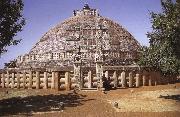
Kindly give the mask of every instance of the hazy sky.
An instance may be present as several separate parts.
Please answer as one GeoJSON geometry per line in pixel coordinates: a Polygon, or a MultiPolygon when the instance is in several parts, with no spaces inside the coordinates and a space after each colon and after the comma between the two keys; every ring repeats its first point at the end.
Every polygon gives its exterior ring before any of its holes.
{"type": "Polygon", "coordinates": [[[8,48],[8,52],[2,55],[0,59],[0,68],[4,67],[4,63],[14,59],[18,56],[29,52],[32,47],[42,36],[45,33],[51,28],[55,26],[58,23],[63,21],[73,15],[73,10],[78,9],[82,9],[85,3],[88,3],[91,8],[95,8],[99,10],[99,14],[102,16],[106,17],[113,20],[121,25],[125,28],[139,41],[141,45],[148,45],[148,40],[146,36],[146,32],[151,31],[151,26],[149,12],[152,11],[157,12],[161,11],[160,0],[24,0],[24,9],[23,13],[25,18],[26,18],[26,24],[24,27],[22,32],[18,33],[17,37],[23,39],[21,43],[20,44],[16,46],[12,46],[8,48]]]}

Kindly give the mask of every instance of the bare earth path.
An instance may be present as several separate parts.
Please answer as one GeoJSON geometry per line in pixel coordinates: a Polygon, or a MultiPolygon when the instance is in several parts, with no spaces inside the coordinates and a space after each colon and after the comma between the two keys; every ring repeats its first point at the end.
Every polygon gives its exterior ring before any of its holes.
{"type": "Polygon", "coordinates": [[[155,86],[147,87],[136,88],[124,89],[120,89],[108,91],[106,95],[101,92],[94,91],[88,92],[83,91],[76,94],[70,92],[60,91],[58,92],[50,90],[24,90],[0,89],[0,116],[18,116],[26,117],[24,116],[47,117],[96,117],[130,117],[128,116],[135,117],[179,117],[180,113],[180,83],[176,83],[178,84],[164,85],[155,86]],[[66,108],[62,111],[58,110],[52,112],[52,107],[56,106],[60,102],[64,102],[66,108]],[[118,108],[113,107],[113,102],[118,102],[118,108]]]}

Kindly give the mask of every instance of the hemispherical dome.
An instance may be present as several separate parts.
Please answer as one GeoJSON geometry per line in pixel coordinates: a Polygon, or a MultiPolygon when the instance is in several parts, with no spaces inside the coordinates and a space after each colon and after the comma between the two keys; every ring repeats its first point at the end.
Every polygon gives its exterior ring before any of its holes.
{"type": "MultiPolygon", "coordinates": [[[[102,28],[107,28],[106,33],[106,37],[108,41],[107,45],[105,44],[103,45],[109,46],[109,50],[133,51],[137,51],[137,50],[140,46],[140,44],[134,38],[131,34],[120,25],[108,19],[101,16],[85,15],[81,16],[74,16],[59,24],[55,27],[49,30],[30,51],[31,54],[41,54],[51,52],[58,52],[63,51],[67,48],[72,48],[79,45],[84,45],[87,43],[83,40],[86,40],[90,42],[89,45],[96,45],[97,36],[97,33],[98,29],[102,28]],[[76,42],[77,43],[72,43],[72,42],[76,42]],[[75,41],[78,40],[79,38],[79,41],[75,41]]],[[[105,41],[102,37],[102,42],[105,41]]]]}
{"type": "Polygon", "coordinates": [[[33,63],[38,62],[38,65],[43,66],[39,63],[48,64],[52,61],[56,61],[53,65],[64,65],[65,62],[67,66],[68,65],[72,65],[74,58],[79,51],[81,54],[81,59],[86,63],[94,63],[95,55],[99,47],[102,50],[105,64],[117,65],[122,64],[118,61],[123,61],[127,59],[132,60],[137,59],[137,50],[141,47],[137,40],[135,40],[133,36],[126,30],[120,25],[109,19],[103,17],[99,15],[96,9],[92,9],[87,5],[81,10],[74,10],[74,16],[68,19],[51,29],[45,34],[43,36],[35,45],[30,51],[26,58],[29,60],[24,63],[33,63]]]}

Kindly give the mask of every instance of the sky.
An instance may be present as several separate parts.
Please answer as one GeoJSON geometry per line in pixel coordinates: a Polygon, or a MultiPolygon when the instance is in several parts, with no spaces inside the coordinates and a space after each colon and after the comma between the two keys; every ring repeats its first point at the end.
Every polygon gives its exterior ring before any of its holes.
{"type": "Polygon", "coordinates": [[[29,52],[33,46],[49,29],[54,27],[57,24],[63,21],[73,15],[73,10],[80,9],[87,3],[91,8],[98,9],[101,16],[108,18],[118,23],[130,32],[141,45],[149,45],[149,42],[146,33],[151,31],[152,24],[150,22],[150,16],[149,14],[151,11],[156,12],[160,12],[161,10],[160,0],[24,0],[24,6],[23,15],[26,20],[26,25],[24,26],[22,31],[17,34],[16,39],[22,39],[21,43],[16,46],[12,46],[8,47],[8,52],[3,54],[0,58],[0,68],[3,68],[5,63],[17,58],[17,56],[22,55],[29,52]]]}

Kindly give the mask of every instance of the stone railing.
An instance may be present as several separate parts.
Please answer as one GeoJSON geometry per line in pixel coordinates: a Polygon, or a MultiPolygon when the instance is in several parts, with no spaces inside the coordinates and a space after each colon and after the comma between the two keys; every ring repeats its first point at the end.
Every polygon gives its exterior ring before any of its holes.
{"type": "Polygon", "coordinates": [[[66,57],[65,56],[63,52],[59,53],[61,52],[54,52],[52,53],[48,53],[41,55],[43,54],[26,54],[22,56],[18,56],[17,61],[17,63],[27,62],[32,61],[40,61],[55,60],[62,60],[66,57]]]}
{"type": "Polygon", "coordinates": [[[52,70],[47,71],[43,69],[25,70],[13,69],[10,69],[6,70],[1,70],[0,84],[1,88],[18,88],[16,89],[22,88],[39,89],[66,89],[70,90],[70,86],[69,85],[73,83],[71,82],[70,84],[70,80],[73,74],[69,71],[50,71],[52,70]]]}
{"type": "MultiPolygon", "coordinates": [[[[18,56],[17,61],[17,67],[22,67],[26,68],[28,64],[29,65],[32,66],[37,63],[39,63],[40,64],[36,67],[43,67],[44,63],[48,64],[51,61],[55,61],[59,64],[62,64],[68,60],[72,62],[75,54],[68,52],[53,52],[51,53],[46,53],[39,55],[41,54],[26,54],[23,56],[18,56]]],[[[124,64],[122,63],[125,62],[127,64],[133,64],[133,63],[136,59],[138,54],[137,52],[131,53],[133,52],[121,52],[123,51],[117,52],[111,52],[105,51],[105,55],[104,53],[105,58],[104,65],[109,65],[111,66],[124,64]]],[[[94,52],[87,52],[83,50],[81,50],[81,58],[86,60],[89,61],[93,60],[95,55],[94,56],[94,52]]]]}
{"type": "MultiPolygon", "coordinates": [[[[3,88],[15,88],[20,89],[20,88],[41,89],[47,89],[66,90],[70,90],[74,89],[75,86],[78,85],[78,81],[79,80],[74,77],[73,69],[63,69],[59,68],[55,69],[39,69],[8,69],[0,70],[0,87],[3,88]]],[[[111,87],[118,88],[128,88],[146,86],[153,86],[157,85],[170,83],[175,82],[176,79],[170,78],[162,77],[159,72],[150,71],[146,71],[136,66],[103,66],[103,79],[107,79],[108,82],[111,87]]],[[[81,84],[82,89],[97,89],[99,80],[96,76],[96,73],[95,68],[90,67],[92,68],[81,68],[81,84]]]]}

